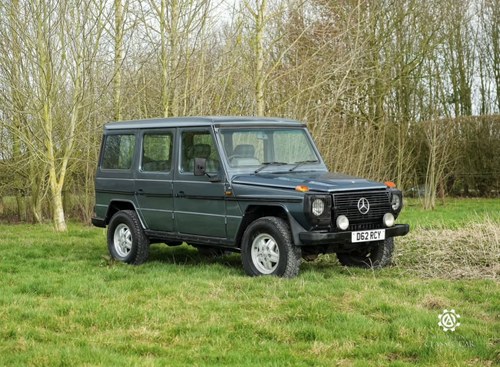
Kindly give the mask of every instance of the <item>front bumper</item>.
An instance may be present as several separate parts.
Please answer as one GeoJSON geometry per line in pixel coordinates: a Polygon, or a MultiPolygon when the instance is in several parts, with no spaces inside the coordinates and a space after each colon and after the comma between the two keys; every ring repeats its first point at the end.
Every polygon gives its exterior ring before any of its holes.
{"type": "MultiPolygon", "coordinates": [[[[328,245],[333,244],[347,244],[351,243],[351,237],[352,231],[345,231],[341,232],[303,232],[299,233],[299,238],[301,242],[301,246],[328,245]]],[[[386,238],[406,235],[409,231],[409,224],[398,224],[390,228],[385,228],[386,234],[386,238]]]]}
{"type": "Polygon", "coordinates": [[[104,228],[106,227],[106,223],[104,219],[99,218],[95,217],[92,217],[91,220],[92,224],[97,227],[104,228]]]}

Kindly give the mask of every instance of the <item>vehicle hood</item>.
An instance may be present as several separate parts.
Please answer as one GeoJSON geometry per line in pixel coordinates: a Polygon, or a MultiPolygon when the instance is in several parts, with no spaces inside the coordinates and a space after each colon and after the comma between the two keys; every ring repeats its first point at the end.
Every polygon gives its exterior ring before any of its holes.
{"type": "Polygon", "coordinates": [[[309,187],[309,191],[318,192],[351,191],[358,190],[382,189],[386,188],[385,184],[364,179],[358,178],[336,173],[324,172],[298,172],[276,173],[262,173],[255,174],[244,174],[233,176],[232,183],[235,184],[261,186],[276,188],[293,189],[298,185],[304,185],[309,187]]]}

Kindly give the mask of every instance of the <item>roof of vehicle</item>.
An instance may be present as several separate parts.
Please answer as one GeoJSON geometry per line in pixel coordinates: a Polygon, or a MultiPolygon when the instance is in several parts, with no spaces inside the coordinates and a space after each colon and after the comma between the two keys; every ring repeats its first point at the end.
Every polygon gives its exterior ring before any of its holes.
{"type": "Polygon", "coordinates": [[[104,128],[108,130],[123,129],[144,129],[155,128],[178,127],[217,126],[215,127],[230,126],[239,127],[248,125],[269,126],[289,126],[300,127],[305,125],[299,121],[282,118],[256,117],[208,116],[206,117],[185,117],[163,118],[159,118],[136,120],[113,122],[106,124],[104,128]]]}

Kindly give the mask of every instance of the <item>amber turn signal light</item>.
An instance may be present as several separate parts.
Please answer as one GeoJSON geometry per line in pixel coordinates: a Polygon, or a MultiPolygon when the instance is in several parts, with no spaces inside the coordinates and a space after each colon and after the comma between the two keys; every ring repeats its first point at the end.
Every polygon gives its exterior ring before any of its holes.
{"type": "Polygon", "coordinates": [[[309,187],[304,185],[299,185],[295,187],[295,190],[299,192],[307,192],[309,191],[309,187]]]}
{"type": "Polygon", "coordinates": [[[397,185],[393,182],[391,181],[387,181],[386,180],[385,185],[390,188],[395,188],[396,186],[397,185]]]}

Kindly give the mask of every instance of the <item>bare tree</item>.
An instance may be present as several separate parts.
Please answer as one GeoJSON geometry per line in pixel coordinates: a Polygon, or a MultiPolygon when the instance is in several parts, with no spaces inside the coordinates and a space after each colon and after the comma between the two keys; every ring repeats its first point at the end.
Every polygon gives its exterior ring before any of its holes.
{"type": "Polygon", "coordinates": [[[89,78],[87,65],[95,58],[99,36],[93,36],[99,33],[98,19],[88,16],[99,14],[103,9],[103,4],[76,1],[62,3],[58,2],[26,1],[24,5],[25,12],[21,14],[28,19],[29,27],[16,27],[17,36],[12,39],[22,39],[15,51],[23,61],[23,78],[11,67],[18,82],[12,90],[14,95],[22,95],[25,103],[21,106],[18,98],[13,98],[13,116],[25,116],[23,123],[14,123],[9,127],[14,137],[21,141],[29,161],[30,174],[39,178],[32,181],[33,212],[36,220],[41,220],[41,206],[40,197],[43,193],[44,182],[47,180],[50,191],[52,217],[56,231],[66,231],[62,194],[69,162],[73,155],[76,131],[82,120],[81,110],[85,100],[85,79],[89,78]],[[97,43],[89,44],[90,40],[97,43]]]}
{"type": "MultiPolygon", "coordinates": [[[[479,10],[481,26],[482,52],[480,61],[484,62],[481,65],[485,71],[481,73],[481,80],[486,85],[483,85],[484,93],[489,95],[489,88],[486,87],[491,81],[494,86],[494,95],[496,107],[496,113],[500,112],[500,26],[500,0],[480,0],[479,10]]],[[[483,100],[488,99],[484,95],[483,100]]],[[[482,110],[486,110],[485,106],[482,110]]]]}
{"type": "Polygon", "coordinates": [[[121,113],[122,103],[121,99],[122,77],[122,71],[121,71],[124,55],[124,30],[125,26],[124,15],[124,5],[121,0],[114,0],[114,57],[113,90],[114,120],[121,120],[121,113]]]}
{"type": "MultiPolygon", "coordinates": [[[[462,1],[414,0],[374,0],[306,1],[242,0],[234,3],[215,0],[150,0],[143,2],[132,0],[12,0],[0,3],[0,187],[5,195],[16,195],[18,219],[40,221],[50,212],[57,230],[65,230],[63,196],[79,195],[78,203],[82,217],[89,219],[93,201],[93,178],[103,123],[108,120],[162,116],[193,115],[278,115],[306,121],[331,169],[380,180],[394,179],[402,189],[423,185],[426,189],[426,206],[432,209],[438,190],[455,171],[458,178],[457,159],[495,176],[495,165],[486,165],[492,158],[466,160],[453,141],[457,139],[472,152],[479,142],[471,143],[476,130],[485,137],[481,143],[493,146],[479,151],[485,156],[494,150],[498,128],[494,118],[458,120],[456,127],[448,120],[477,112],[486,114],[500,111],[500,62],[499,0],[462,1]]],[[[487,194],[495,178],[461,180],[487,194]]]]}

